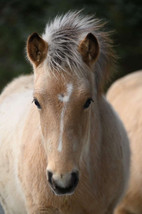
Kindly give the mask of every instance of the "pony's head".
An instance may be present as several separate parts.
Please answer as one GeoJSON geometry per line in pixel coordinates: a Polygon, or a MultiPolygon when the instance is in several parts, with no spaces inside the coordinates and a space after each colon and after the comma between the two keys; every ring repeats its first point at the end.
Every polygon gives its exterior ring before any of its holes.
{"type": "Polygon", "coordinates": [[[57,17],[52,24],[51,22],[46,28],[45,34],[41,37],[36,33],[34,33],[28,38],[27,47],[27,51],[28,57],[34,68],[34,102],[40,114],[40,121],[43,139],[43,145],[47,155],[47,167],[46,171],[48,180],[53,192],[59,195],[64,194],[69,194],[73,193],[79,181],[80,171],[80,165],[83,157],[88,154],[91,136],[91,129],[92,113],[97,105],[97,95],[103,74],[98,73],[107,66],[108,68],[109,54],[107,40],[107,36],[99,31],[100,25],[99,21],[88,16],[84,18],[77,12],[73,13],[69,13],[62,17],[57,17]]]}

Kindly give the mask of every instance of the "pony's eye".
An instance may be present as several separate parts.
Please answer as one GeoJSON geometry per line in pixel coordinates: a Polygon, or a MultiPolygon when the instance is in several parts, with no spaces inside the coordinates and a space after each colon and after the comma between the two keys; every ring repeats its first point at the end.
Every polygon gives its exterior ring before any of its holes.
{"type": "Polygon", "coordinates": [[[84,109],[88,108],[90,106],[91,102],[94,102],[92,98],[88,98],[86,102],[83,107],[84,107],[84,109]]]}
{"type": "Polygon", "coordinates": [[[38,109],[42,109],[41,108],[40,104],[36,98],[34,98],[33,101],[38,108],[38,109]]]}

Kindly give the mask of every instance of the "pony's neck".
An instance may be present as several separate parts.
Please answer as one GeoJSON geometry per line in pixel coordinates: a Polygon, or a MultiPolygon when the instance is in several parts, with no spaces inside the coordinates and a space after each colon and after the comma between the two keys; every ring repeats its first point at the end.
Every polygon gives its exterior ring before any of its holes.
{"type": "Polygon", "coordinates": [[[84,139],[84,144],[83,155],[82,157],[84,168],[85,166],[90,175],[90,168],[92,171],[92,168],[95,162],[95,167],[99,166],[99,160],[101,151],[102,133],[100,119],[100,114],[99,110],[98,101],[95,102],[95,99],[94,102],[92,106],[88,116],[88,120],[86,129],[86,133],[84,139]]]}

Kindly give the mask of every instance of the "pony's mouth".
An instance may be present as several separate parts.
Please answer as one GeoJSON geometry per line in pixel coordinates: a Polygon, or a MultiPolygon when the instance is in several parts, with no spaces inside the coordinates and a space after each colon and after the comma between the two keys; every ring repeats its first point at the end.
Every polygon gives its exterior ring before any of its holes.
{"type": "Polygon", "coordinates": [[[49,175],[48,177],[49,179],[48,178],[49,184],[51,189],[54,193],[55,194],[59,196],[66,195],[72,195],[74,193],[75,189],[78,184],[79,180],[78,176],[74,175],[74,172],[69,186],[65,187],[62,187],[57,184],[56,183],[52,178],[53,177],[49,175]]]}

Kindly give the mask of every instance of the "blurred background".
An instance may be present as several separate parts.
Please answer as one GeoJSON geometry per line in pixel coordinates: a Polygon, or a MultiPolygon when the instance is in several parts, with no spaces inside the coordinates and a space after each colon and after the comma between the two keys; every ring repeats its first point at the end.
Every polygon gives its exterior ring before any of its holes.
{"type": "Polygon", "coordinates": [[[21,74],[32,73],[32,68],[26,59],[25,46],[27,38],[33,32],[43,33],[46,23],[58,14],[64,13],[69,10],[84,9],[84,14],[93,14],[102,19],[108,22],[107,27],[108,30],[114,30],[113,38],[116,52],[119,57],[116,70],[108,86],[116,79],[129,73],[142,68],[142,0],[68,0],[22,0],[0,0],[0,91],[10,80],[21,74]]]}

